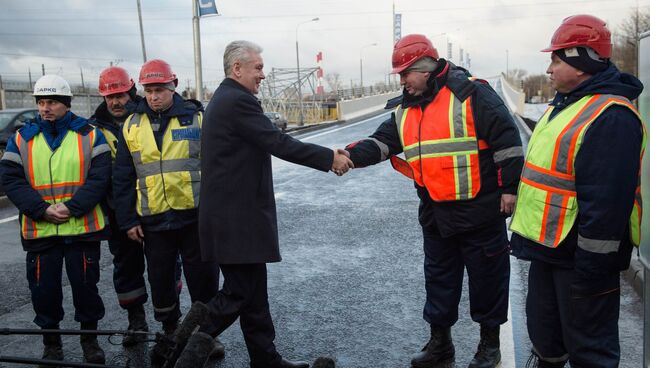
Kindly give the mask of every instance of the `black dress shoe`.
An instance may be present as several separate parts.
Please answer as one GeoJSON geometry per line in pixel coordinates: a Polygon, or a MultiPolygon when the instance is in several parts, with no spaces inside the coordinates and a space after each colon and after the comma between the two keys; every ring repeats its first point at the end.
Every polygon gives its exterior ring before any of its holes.
{"type": "Polygon", "coordinates": [[[283,357],[281,361],[277,368],[309,368],[309,363],[302,361],[291,361],[284,358],[283,357]]]}

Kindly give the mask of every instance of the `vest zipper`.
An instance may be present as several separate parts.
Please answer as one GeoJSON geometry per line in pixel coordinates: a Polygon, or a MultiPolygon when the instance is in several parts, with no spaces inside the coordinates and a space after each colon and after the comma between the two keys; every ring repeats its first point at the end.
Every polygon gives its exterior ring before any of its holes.
{"type": "MultiPolygon", "coordinates": [[[[48,161],[49,174],[50,180],[50,193],[52,197],[53,202],[56,204],[56,196],[54,195],[53,186],[52,165],[52,160],[55,153],[55,150],[53,150],[51,155],[48,161]]],[[[56,232],[57,237],[59,234],[59,224],[55,224],[56,232]]]]}
{"type": "MultiPolygon", "coordinates": [[[[166,131],[169,127],[171,122],[171,117],[170,120],[165,128],[165,131],[162,133],[163,135],[161,142],[159,151],[160,153],[159,159],[160,167],[160,171],[163,193],[164,199],[167,204],[170,208],[171,209],[173,209],[171,205],[169,203],[166,193],[166,189],[164,176],[163,169],[163,155],[164,139],[166,132],[166,131]]],[[[159,112],[159,118],[161,121],[162,117],[162,116],[159,112]]],[[[154,141],[155,139],[155,134],[154,136],[154,141]]]]}

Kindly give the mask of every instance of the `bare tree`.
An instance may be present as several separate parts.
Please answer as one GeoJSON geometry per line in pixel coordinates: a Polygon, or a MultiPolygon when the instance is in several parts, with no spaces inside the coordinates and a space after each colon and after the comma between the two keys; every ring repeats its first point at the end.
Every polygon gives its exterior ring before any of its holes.
{"type": "Polygon", "coordinates": [[[516,87],[519,87],[521,82],[526,75],[527,75],[527,71],[522,69],[514,68],[516,69],[511,69],[508,71],[508,75],[506,75],[506,80],[511,84],[516,87]]]}
{"type": "Polygon", "coordinates": [[[552,87],[549,82],[548,76],[544,74],[537,74],[528,76],[523,79],[523,90],[526,96],[526,100],[529,102],[544,102],[549,100],[554,94],[552,87]]]}
{"type": "Polygon", "coordinates": [[[335,72],[336,73],[328,73],[325,78],[331,90],[335,93],[337,93],[340,88],[341,90],[342,84],[340,74],[335,72]]]}
{"type": "Polygon", "coordinates": [[[613,50],[611,59],[620,70],[634,75],[638,75],[637,43],[639,34],[644,32],[650,30],[650,10],[645,10],[636,8],[631,11],[629,16],[619,25],[618,32],[614,34],[613,41],[613,50]]]}

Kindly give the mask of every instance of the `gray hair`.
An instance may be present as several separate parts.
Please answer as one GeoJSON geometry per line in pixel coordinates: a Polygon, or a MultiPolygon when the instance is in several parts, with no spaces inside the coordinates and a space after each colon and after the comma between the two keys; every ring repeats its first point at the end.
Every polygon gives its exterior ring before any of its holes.
{"type": "Polygon", "coordinates": [[[252,42],[243,40],[237,40],[239,41],[234,41],[227,45],[224,54],[223,62],[225,75],[229,76],[232,68],[236,62],[246,63],[246,62],[250,61],[251,54],[259,54],[264,50],[260,46],[252,42]]]}

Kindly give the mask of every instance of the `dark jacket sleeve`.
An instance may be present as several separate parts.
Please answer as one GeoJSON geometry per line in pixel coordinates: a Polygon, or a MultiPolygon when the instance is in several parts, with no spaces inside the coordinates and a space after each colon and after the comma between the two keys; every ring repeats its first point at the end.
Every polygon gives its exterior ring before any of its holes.
{"type": "Polygon", "coordinates": [[[578,224],[578,244],[575,255],[575,270],[578,278],[593,283],[601,276],[618,274],[621,257],[629,257],[631,246],[628,239],[628,224],[634,201],[640,165],[640,155],[642,140],[642,132],[640,123],[634,114],[625,107],[615,106],[607,109],[597,120],[593,122],[586,132],[575,162],[576,185],[579,213],[578,224]]]}
{"type": "Polygon", "coordinates": [[[499,187],[503,193],[516,194],[524,160],[524,156],[520,134],[508,110],[496,93],[489,85],[478,82],[474,82],[477,86],[473,99],[473,107],[476,119],[475,126],[479,139],[484,139],[492,152],[492,158],[497,168],[499,187]]]}
{"type": "Polygon", "coordinates": [[[265,115],[259,103],[252,95],[242,94],[235,102],[235,114],[238,118],[237,123],[233,125],[236,132],[242,139],[248,141],[274,156],[290,162],[306,166],[323,171],[329,171],[332,166],[334,153],[331,149],[313,144],[301,142],[277,129],[265,115]]]}
{"type": "MultiPolygon", "coordinates": [[[[3,188],[7,196],[18,209],[23,214],[35,220],[41,220],[49,204],[43,200],[39,193],[30,185],[25,176],[24,167],[18,163],[4,157],[0,162],[0,169],[3,188]]],[[[6,149],[6,152],[11,154],[18,159],[18,150],[15,141],[15,135],[9,139],[6,149]]]]}
{"type": "Polygon", "coordinates": [[[140,224],[139,218],[136,211],[137,196],[136,191],[136,175],[132,157],[123,137],[123,131],[120,129],[118,140],[116,156],[113,169],[113,191],[115,207],[115,212],[119,228],[123,230],[128,230],[140,224]]]}
{"type": "Polygon", "coordinates": [[[402,148],[400,139],[395,122],[395,115],[393,112],[390,117],[382,123],[370,137],[350,144],[345,147],[350,153],[350,157],[354,164],[355,168],[359,168],[376,164],[385,160],[392,156],[402,152],[402,148]]]}

